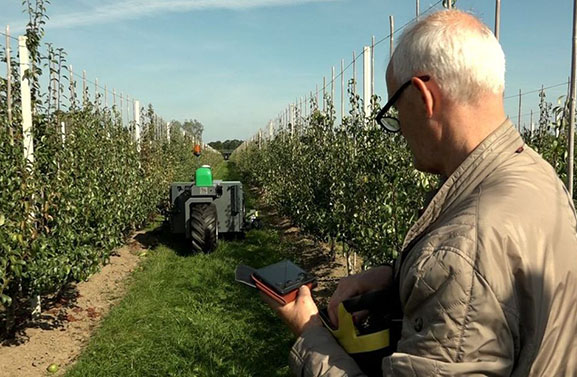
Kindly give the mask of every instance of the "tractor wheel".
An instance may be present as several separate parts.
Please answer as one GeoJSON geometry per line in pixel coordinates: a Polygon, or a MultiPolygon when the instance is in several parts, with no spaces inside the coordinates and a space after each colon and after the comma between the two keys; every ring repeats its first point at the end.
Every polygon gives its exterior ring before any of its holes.
{"type": "Polygon", "coordinates": [[[217,213],[215,204],[198,204],[191,206],[190,219],[190,231],[192,251],[196,253],[201,252],[209,253],[215,250],[217,245],[218,235],[217,213]]]}

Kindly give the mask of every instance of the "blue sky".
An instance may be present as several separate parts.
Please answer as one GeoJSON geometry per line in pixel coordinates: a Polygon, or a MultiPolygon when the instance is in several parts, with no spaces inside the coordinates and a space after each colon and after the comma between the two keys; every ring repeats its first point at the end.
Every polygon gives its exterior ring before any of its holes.
{"type": "MultiPolygon", "coordinates": [[[[166,120],[196,118],[205,125],[204,141],[249,138],[293,102],[322,86],[323,76],[330,78],[332,65],[339,71],[342,58],[347,66],[351,62],[353,50],[359,55],[364,45],[370,45],[372,35],[377,41],[389,35],[389,15],[394,15],[397,29],[415,17],[415,0],[102,0],[51,0],[45,40],[65,49],[76,73],[86,69],[88,78],[140,100],[142,104],[152,103],[157,112],[166,120]]],[[[501,10],[501,40],[507,59],[506,90],[506,109],[516,122],[518,101],[518,90],[525,92],[565,82],[570,74],[571,54],[572,1],[504,1],[501,10]]],[[[20,0],[0,0],[0,28],[9,23],[14,35],[26,25],[20,0]]],[[[457,8],[473,12],[493,29],[495,1],[491,0],[457,0],[457,8]]],[[[386,39],[375,48],[375,92],[385,98],[384,72],[389,55],[389,43],[386,39]]],[[[522,122],[528,125],[530,109],[538,110],[538,95],[534,93],[523,97],[522,122]]],[[[565,85],[547,90],[548,98],[553,101],[568,90],[565,85]]],[[[421,12],[438,1],[420,0],[421,12]]],[[[357,64],[357,74],[363,71],[360,59],[357,64]]],[[[353,74],[350,67],[344,74],[347,79],[353,74]]]]}

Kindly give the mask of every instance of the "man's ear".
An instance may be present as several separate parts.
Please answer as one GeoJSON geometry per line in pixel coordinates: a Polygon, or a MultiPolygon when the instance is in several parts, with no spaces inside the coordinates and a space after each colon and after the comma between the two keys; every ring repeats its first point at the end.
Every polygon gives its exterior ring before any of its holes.
{"type": "Polygon", "coordinates": [[[412,77],[412,84],[419,92],[422,100],[425,107],[426,114],[428,118],[432,118],[438,99],[438,89],[436,85],[432,80],[424,81],[418,77],[412,77]]]}

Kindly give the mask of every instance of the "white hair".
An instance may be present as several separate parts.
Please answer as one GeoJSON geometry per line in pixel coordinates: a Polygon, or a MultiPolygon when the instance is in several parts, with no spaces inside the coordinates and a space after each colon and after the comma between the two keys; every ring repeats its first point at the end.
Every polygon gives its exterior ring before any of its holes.
{"type": "Polygon", "coordinates": [[[438,84],[443,94],[459,103],[475,103],[482,93],[487,91],[497,94],[504,93],[505,58],[502,48],[489,28],[472,15],[458,10],[446,10],[432,14],[403,33],[392,57],[392,76],[399,85],[416,75],[430,75],[438,84]]]}

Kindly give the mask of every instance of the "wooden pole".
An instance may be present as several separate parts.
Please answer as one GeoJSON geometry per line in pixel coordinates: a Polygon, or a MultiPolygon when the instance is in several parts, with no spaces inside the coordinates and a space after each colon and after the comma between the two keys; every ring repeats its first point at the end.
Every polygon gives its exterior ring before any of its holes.
{"type": "Polygon", "coordinates": [[[500,0],[496,0],[495,13],[495,31],[494,31],[496,39],[499,40],[500,36],[500,16],[501,4],[500,0]]]}
{"type": "Polygon", "coordinates": [[[576,90],[577,60],[577,0],[574,0],[573,19],[573,34],[572,57],[571,69],[570,100],[570,113],[568,139],[568,150],[567,185],[570,196],[574,199],[574,148],[575,126],[575,112],[576,90]]]}
{"type": "Polygon", "coordinates": [[[10,144],[13,145],[13,137],[14,137],[12,125],[12,95],[11,90],[12,82],[11,61],[10,38],[10,28],[7,24],[6,29],[6,56],[7,74],[6,78],[7,82],[7,108],[8,124],[8,128],[10,139],[10,144]]]}
{"type": "Polygon", "coordinates": [[[391,14],[391,16],[389,16],[390,26],[390,59],[392,58],[394,47],[394,18],[391,14]]]}

